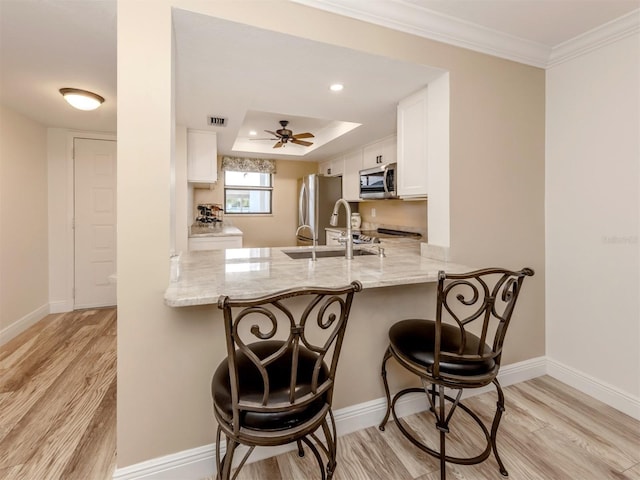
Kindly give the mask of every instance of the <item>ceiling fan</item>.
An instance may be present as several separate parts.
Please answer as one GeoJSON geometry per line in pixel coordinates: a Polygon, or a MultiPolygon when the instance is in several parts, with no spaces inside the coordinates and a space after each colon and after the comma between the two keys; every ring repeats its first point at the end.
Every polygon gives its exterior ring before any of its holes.
{"type": "Polygon", "coordinates": [[[307,138],[314,138],[314,135],[308,132],[296,134],[293,134],[292,130],[286,128],[289,122],[286,120],[279,121],[282,128],[275,131],[266,130],[264,131],[274,136],[276,138],[262,139],[255,139],[258,140],[277,140],[273,148],[279,148],[284,147],[286,143],[291,143],[306,146],[311,146],[314,142],[305,141],[300,139],[307,138]]]}

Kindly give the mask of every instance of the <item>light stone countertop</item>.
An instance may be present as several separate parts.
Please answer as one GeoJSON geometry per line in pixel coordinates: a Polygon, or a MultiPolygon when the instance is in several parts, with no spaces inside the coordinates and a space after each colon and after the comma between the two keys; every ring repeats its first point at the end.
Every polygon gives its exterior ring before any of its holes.
{"type": "MultiPolygon", "coordinates": [[[[170,307],[216,304],[220,295],[227,295],[238,298],[254,297],[269,294],[292,287],[309,286],[338,287],[359,279],[364,289],[409,284],[436,282],[439,269],[453,273],[471,271],[471,267],[427,258],[420,254],[420,242],[407,240],[390,243],[385,247],[386,258],[375,255],[356,256],[351,260],[346,260],[344,256],[319,258],[314,262],[309,259],[292,259],[282,251],[310,251],[312,247],[250,248],[187,252],[171,259],[171,282],[164,295],[165,303],[170,307]]],[[[318,246],[318,251],[336,249],[336,247],[318,246]]],[[[359,244],[354,250],[360,249],[359,244]]]]}

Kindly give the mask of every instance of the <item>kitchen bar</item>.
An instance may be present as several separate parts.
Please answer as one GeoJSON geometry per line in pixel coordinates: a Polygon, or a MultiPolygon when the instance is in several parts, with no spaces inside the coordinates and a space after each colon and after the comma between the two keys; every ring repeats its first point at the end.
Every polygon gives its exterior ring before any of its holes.
{"type": "MultiPolygon", "coordinates": [[[[365,289],[402,285],[435,282],[439,270],[455,273],[472,270],[471,267],[437,260],[421,255],[421,242],[410,239],[397,239],[383,243],[384,256],[379,255],[378,249],[367,246],[355,246],[353,250],[366,249],[373,255],[355,255],[352,260],[346,260],[343,252],[334,257],[319,257],[316,262],[306,259],[292,259],[286,252],[311,252],[311,247],[248,248],[184,253],[172,259],[171,281],[163,299],[168,306],[175,307],[215,304],[221,294],[239,298],[263,295],[296,286],[308,285],[333,287],[345,285],[354,280],[359,280],[365,289]]],[[[335,250],[335,247],[319,246],[316,251],[335,250]]]]}

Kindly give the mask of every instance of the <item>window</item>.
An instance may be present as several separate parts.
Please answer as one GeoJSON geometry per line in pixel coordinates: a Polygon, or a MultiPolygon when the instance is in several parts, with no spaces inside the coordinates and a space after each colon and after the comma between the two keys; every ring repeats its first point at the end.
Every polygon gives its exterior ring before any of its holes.
{"type": "Polygon", "coordinates": [[[246,172],[227,170],[224,173],[225,209],[225,213],[232,214],[272,214],[272,174],[268,173],[246,172]]]}

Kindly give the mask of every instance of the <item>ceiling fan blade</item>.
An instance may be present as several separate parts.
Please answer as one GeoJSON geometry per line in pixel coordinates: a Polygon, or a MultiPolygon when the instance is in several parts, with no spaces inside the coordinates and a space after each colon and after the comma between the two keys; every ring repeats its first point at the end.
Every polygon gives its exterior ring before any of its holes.
{"type": "Polygon", "coordinates": [[[265,140],[276,141],[280,139],[278,138],[249,138],[249,140],[256,140],[265,141],[265,140]]]}
{"type": "Polygon", "coordinates": [[[268,130],[263,130],[266,132],[278,138],[282,137],[281,136],[281,135],[275,132],[268,130]]]}
{"type": "Polygon", "coordinates": [[[282,141],[278,141],[273,147],[274,148],[280,148],[284,145],[282,141]]]}
{"type": "Polygon", "coordinates": [[[308,132],[303,133],[297,134],[296,134],[292,136],[294,139],[309,138],[314,138],[314,135],[308,132]]]}
{"type": "Polygon", "coordinates": [[[309,146],[313,145],[313,142],[311,142],[295,139],[297,138],[292,138],[294,139],[290,139],[291,143],[292,143],[305,146],[309,146]]]}

